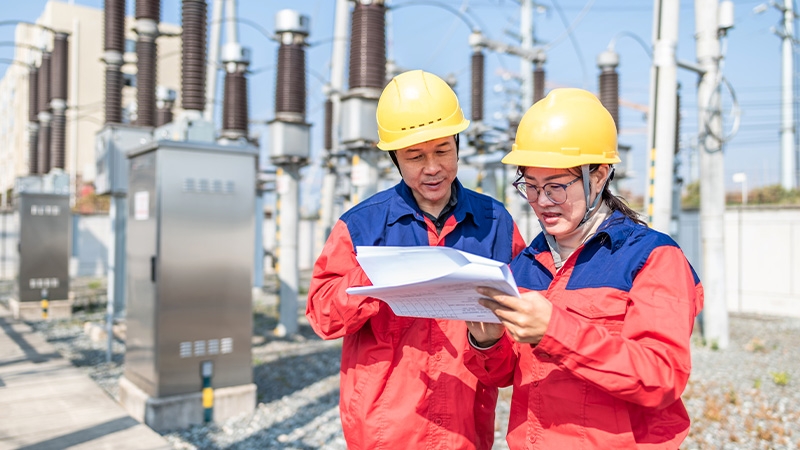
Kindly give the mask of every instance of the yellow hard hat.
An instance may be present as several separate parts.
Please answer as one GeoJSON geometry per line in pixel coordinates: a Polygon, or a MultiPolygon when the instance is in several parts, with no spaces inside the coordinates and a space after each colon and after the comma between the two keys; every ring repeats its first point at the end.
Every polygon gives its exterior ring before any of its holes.
{"type": "Polygon", "coordinates": [[[400,149],[435,139],[455,135],[467,128],[470,122],[465,119],[456,95],[447,83],[436,75],[420,70],[413,70],[398,75],[392,79],[384,89],[379,99],[376,114],[379,139],[378,148],[387,151],[400,149]]]}
{"type": "Polygon", "coordinates": [[[547,96],[533,105],[523,116],[519,124],[512,150],[502,159],[502,163],[527,167],[570,168],[588,164],[612,164],[620,162],[617,149],[617,132],[613,118],[595,95],[583,89],[571,88],[561,88],[550,91],[547,96]]]}

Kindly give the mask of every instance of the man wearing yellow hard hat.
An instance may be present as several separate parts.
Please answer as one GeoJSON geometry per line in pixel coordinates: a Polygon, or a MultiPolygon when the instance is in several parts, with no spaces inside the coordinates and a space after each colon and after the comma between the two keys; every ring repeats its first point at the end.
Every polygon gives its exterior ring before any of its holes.
{"type": "Polygon", "coordinates": [[[394,77],[384,89],[377,106],[378,148],[388,151],[401,173],[402,181],[392,188],[368,198],[345,213],[335,225],[315,266],[309,291],[306,315],[317,334],[326,339],[343,338],[340,399],[340,415],[348,448],[396,448],[491,449],[494,435],[494,413],[498,390],[482,383],[464,366],[462,355],[468,338],[464,322],[396,316],[386,304],[374,298],[346,294],[347,287],[372,284],[356,261],[355,246],[448,246],[507,263],[526,245],[505,207],[496,200],[463,187],[457,178],[459,134],[469,126],[454,92],[440,77],[417,69],[394,77]]]}
{"type": "Polygon", "coordinates": [[[615,124],[610,114],[593,94],[581,89],[555,89],[529,109],[520,122],[514,146],[501,162],[518,167],[518,179],[513,184],[528,202],[542,225],[542,233],[510,264],[522,298],[510,297],[490,288],[478,290],[489,299],[480,302],[493,311],[503,324],[468,324],[472,343],[467,347],[466,364],[485,384],[514,387],[507,439],[510,448],[586,448],[633,449],[678,448],[689,431],[689,417],[680,398],[688,380],[691,365],[690,338],[695,318],[704,303],[701,283],[679,247],[670,237],[649,228],[621,199],[609,192],[608,183],[613,173],[612,164],[619,162],[615,124]]]}

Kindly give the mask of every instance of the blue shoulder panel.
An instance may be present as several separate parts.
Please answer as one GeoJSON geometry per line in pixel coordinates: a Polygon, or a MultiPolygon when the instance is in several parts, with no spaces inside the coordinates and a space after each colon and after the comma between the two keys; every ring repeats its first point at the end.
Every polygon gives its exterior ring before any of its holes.
{"type": "MultiPolygon", "coordinates": [[[[394,187],[376,194],[355,206],[341,216],[340,220],[346,223],[354,246],[362,245],[413,246],[429,246],[427,230],[424,216],[415,201],[409,187],[402,181],[394,187]]],[[[511,258],[513,235],[513,221],[501,203],[489,197],[462,187],[459,181],[454,180],[458,187],[458,200],[454,214],[458,224],[455,230],[446,236],[445,241],[447,246],[504,262],[509,262],[511,258]]]]}
{"type": "Polygon", "coordinates": [[[669,236],[635,222],[616,211],[601,225],[596,234],[585,246],[579,255],[566,289],[574,289],[608,287],[627,292],[631,289],[634,279],[655,249],[662,246],[678,246],[669,236]]]}
{"type": "Polygon", "coordinates": [[[548,268],[543,265],[536,259],[537,255],[550,252],[549,247],[544,236],[541,232],[511,263],[510,268],[514,276],[518,286],[527,289],[540,291],[547,290],[553,279],[553,275],[548,268]]]}
{"type": "MultiPolygon", "coordinates": [[[[587,242],[578,257],[566,288],[572,290],[587,288],[615,288],[626,292],[630,290],[634,279],[645,263],[654,249],[663,246],[678,246],[669,236],[634,222],[618,212],[614,212],[601,226],[595,236],[587,242]]],[[[536,290],[546,290],[553,279],[551,273],[534,258],[537,254],[550,251],[542,233],[512,263],[511,268],[519,287],[536,290]]]]}

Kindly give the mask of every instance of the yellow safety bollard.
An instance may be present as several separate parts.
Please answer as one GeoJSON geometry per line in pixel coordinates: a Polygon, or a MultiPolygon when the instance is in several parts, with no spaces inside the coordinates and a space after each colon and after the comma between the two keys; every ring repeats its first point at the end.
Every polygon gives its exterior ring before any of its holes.
{"type": "Polygon", "coordinates": [[[48,316],[49,303],[48,298],[48,290],[46,289],[42,289],[41,294],[41,299],[40,303],[42,311],[42,318],[47,320],[48,316]]]}

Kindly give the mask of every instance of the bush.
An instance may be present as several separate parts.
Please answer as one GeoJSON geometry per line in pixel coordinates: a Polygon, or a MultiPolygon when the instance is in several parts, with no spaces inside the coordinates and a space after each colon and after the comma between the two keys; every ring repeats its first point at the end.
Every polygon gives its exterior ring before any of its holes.
{"type": "MultiPolygon", "coordinates": [[[[771,185],[757,188],[749,192],[748,197],[748,204],[753,205],[800,205],[800,189],[786,190],[780,185],[771,185]]],[[[697,181],[686,185],[682,199],[682,209],[700,209],[700,183],[697,181]]],[[[726,205],[740,205],[742,201],[741,191],[732,191],[725,194],[726,201],[726,205]]]]}

